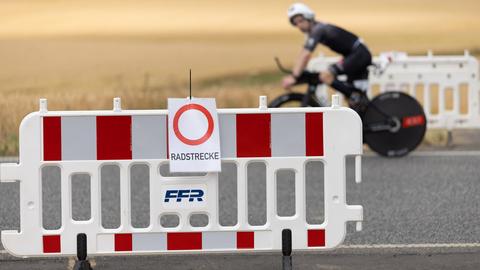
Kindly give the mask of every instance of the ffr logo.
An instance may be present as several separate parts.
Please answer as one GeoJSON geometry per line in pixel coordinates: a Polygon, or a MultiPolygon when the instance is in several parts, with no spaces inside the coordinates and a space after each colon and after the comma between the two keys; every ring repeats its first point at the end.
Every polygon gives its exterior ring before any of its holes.
{"type": "Polygon", "coordinates": [[[194,202],[195,200],[198,202],[203,202],[204,191],[200,189],[186,189],[184,190],[167,190],[166,189],[164,202],[170,202],[170,199],[176,199],[176,202],[182,202],[182,199],[188,199],[189,202],[194,202]]]}

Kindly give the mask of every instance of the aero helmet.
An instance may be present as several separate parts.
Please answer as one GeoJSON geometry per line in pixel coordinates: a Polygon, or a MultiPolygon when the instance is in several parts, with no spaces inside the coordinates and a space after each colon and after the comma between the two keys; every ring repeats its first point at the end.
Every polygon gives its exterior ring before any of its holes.
{"type": "Polygon", "coordinates": [[[302,3],[294,3],[288,8],[288,12],[287,12],[290,23],[293,25],[293,18],[298,15],[302,15],[305,19],[310,20],[314,20],[315,16],[315,13],[306,5],[302,3]]]}

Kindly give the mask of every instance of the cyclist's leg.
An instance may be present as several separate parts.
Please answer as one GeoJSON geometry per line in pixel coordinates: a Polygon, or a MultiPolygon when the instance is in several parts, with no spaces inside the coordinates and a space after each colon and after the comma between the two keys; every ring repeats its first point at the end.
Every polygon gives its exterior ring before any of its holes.
{"type": "MultiPolygon", "coordinates": [[[[339,68],[334,68],[338,63],[329,67],[328,71],[324,71],[320,72],[320,79],[323,83],[327,84],[344,95],[344,96],[348,98],[350,97],[352,93],[360,91],[360,90],[356,88],[352,82],[348,80],[346,81],[342,81],[338,79],[339,74],[340,75],[345,75],[342,70],[338,69],[339,68]],[[331,78],[330,76],[326,77],[324,76],[324,72],[329,72],[332,76],[331,78]],[[324,78],[330,78],[330,81],[329,81],[324,78]]],[[[348,74],[347,77],[348,79],[348,74]]]]}
{"type": "Polygon", "coordinates": [[[352,94],[352,93],[361,91],[354,86],[354,85],[347,81],[341,81],[337,79],[336,79],[332,82],[331,87],[340,92],[348,98],[350,98],[352,94]]]}
{"type": "Polygon", "coordinates": [[[336,80],[332,83],[332,87],[345,94],[348,99],[349,106],[353,109],[360,113],[364,111],[369,103],[366,93],[368,89],[368,66],[371,65],[371,55],[367,48],[361,43],[352,53],[344,58],[343,62],[338,63],[331,68],[336,69],[347,75],[347,81],[343,82],[336,80]]]}
{"type": "Polygon", "coordinates": [[[349,106],[353,109],[361,116],[362,116],[366,109],[369,103],[369,101],[366,95],[366,91],[360,88],[356,88],[359,86],[354,84],[356,81],[351,82],[350,80],[345,81],[341,81],[336,78],[331,82],[330,86],[336,90],[342,93],[347,99],[349,106]]]}
{"type": "Polygon", "coordinates": [[[368,76],[368,68],[371,64],[371,54],[364,44],[360,44],[351,54],[346,56],[343,60],[328,67],[328,71],[336,78],[331,82],[330,86],[350,99],[353,95],[354,99],[360,99],[363,101],[365,98],[366,88],[368,76]],[[338,78],[339,75],[347,75],[347,81],[340,81],[338,78]],[[361,93],[360,97],[357,93],[361,93]]]}
{"type": "MultiPolygon", "coordinates": [[[[347,82],[349,83],[349,87],[350,95],[346,96],[349,97],[352,93],[359,92],[365,94],[367,90],[368,86],[368,66],[370,66],[372,62],[372,57],[368,49],[364,44],[360,44],[350,55],[346,56],[341,65],[335,65],[340,68],[343,73],[347,75],[347,82]]],[[[339,87],[343,87],[338,82],[334,84],[339,87]]]]}
{"type": "MultiPolygon", "coordinates": [[[[328,82],[324,80],[323,81],[323,82],[329,85],[336,90],[340,92],[345,96],[348,98],[354,90],[350,84],[345,82],[338,79],[338,76],[343,75],[345,75],[344,66],[343,68],[344,63],[344,59],[342,59],[342,60],[329,66],[327,71],[333,78],[330,79],[332,80],[328,82]]],[[[323,72],[320,73],[320,78],[322,79],[323,72]]]]}
{"type": "Polygon", "coordinates": [[[368,66],[372,65],[372,56],[370,52],[366,46],[361,43],[351,54],[345,57],[343,63],[342,67],[345,74],[349,75],[358,76],[363,74],[368,71],[368,66]]]}

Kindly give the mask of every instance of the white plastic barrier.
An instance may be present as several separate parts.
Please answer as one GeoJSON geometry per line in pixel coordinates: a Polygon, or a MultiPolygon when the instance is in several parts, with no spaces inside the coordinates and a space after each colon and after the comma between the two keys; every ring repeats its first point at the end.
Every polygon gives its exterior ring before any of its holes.
{"type": "MultiPolygon", "coordinates": [[[[372,60],[382,68],[386,67],[383,73],[379,75],[379,69],[372,69],[369,78],[369,96],[373,97],[380,93],[387,91],[403,91],[414,97],[423,105],[428,121],[428,128],[458,129],[463,128],[480,128],[480,106],[479,64],[478,60],[467,52],[460,56],[434,56],[431,52],[426,56],[409,56],[404,53],[384,53],[372,60]]],[[[324,70],[327,66],[340,60],[338,57],[316,57],[310,63],[309,68],[317,71],[324,70]]],[[[323,97],[328,94],[325,87],[321,87],[318,94],[323,97]]]]}
{"type": "Polygon", "coordinates": [[[363,209],[360,205],[346,205],[346,175],[345,160],[347,155],[355,155],[356,181],[361,182],[362,123],[355,111],[337,106],[330,108],[267,109],[265,103],[258,109],[219,109],[222,162],[237,164],[237,189],[238,223],[233,226],[221,226],[219,222],[219,177],[216,172],[197,177],[165,177],[159,171],[159,167],[168,161],[166,110],[145,110],[141,111],[121,110],[118,98],[113,111],[47,111],[46,100],[41,100],[41,110],[25,117],[20,126],[20,149],[19,164],[0,164],[0,181],[20,181],[20,231],[2,231],[2,242],[5,249],[14,256],[71,256],[77,253],[76,237],[79,233],[87,234],[88,255],[148,254],[178,252],[237,252],[267,250],[282,250],[282,229],[292,230],[293,250],[331,249],[341,244],[346,235],[346,221],[357,221],[357,229],[361,229],[363,209]],[[115,229],[102,228],[101,202],[101,167],[114,164],[120,168],[120,207],[121,225],[115,229]],[[55,230],[44,229],[42,225],[42,169],[46,166],[59,166],[61,173],[61,227],[55,230]],[[133,164],[148,164],[149,176],[150,225],[146,228],[135,228],[131,223],[130,169],[133,164]],[[308,224],[306,218],[306,197],[305,168],[307,161],[321,161],[324,165],[324,189],[325,221],[321,224],[308,224]],[[254,161],[264,162],[266,169],[266,224],[259,226],[249,225],[247,165],[254,161]],[[295,216],[283,217],[277,216],[276,173],[281,169],[292,169],[295,173],[295,216]],[[84,221],[74,221],[72,214],[72,175],[77,173],[88,174],[90,178],[91,219],[84,221]],[[165,213],[178,215],[180,224],[174,228],[161,227],[160,217],[165,213]],[[207,214],[209,222],[205,227],[193,227],[188,220],[193,213],[207,214]]]}

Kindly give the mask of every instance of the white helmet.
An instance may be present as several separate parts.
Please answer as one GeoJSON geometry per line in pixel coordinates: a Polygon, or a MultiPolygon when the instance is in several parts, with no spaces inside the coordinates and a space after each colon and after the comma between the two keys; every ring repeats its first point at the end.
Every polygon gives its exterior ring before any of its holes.
{"type": "Polygon", "coordinates": [[[293,18],[298,15],[302,15],[305,19],[310,20],[314,20],[315,16],[315,13],[306,5],[302,3],[294,3],[288,8],[288,12],[287,12],[290,23],[293,25],[293,18]]]}

